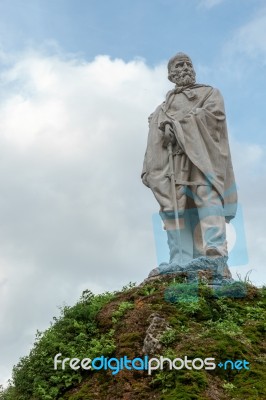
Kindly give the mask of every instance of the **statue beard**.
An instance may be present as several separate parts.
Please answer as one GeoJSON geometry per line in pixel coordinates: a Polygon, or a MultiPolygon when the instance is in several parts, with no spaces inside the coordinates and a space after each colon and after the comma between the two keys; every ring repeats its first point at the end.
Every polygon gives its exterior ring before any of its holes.
{"type": "Polygon", "coordinates": [[[195,83],[195,73],[193,69],[191,68],[192,69],[182,70],[171,75],[171,81],[176,84],[177,87],[182,87],[190,85],[194,83],[195,83]]]}

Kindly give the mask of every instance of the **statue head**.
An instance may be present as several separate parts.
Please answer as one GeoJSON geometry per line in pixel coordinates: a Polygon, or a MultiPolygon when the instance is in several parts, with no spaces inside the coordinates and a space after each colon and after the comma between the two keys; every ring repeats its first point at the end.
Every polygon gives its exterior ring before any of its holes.
{"type": "Polygon", "coordinates": [[[180,87],[181,86],[187,86],[196,82],[195,81],[196,74],[194,70],[192,62],[189,56],[184,53],[179,52],[169,60],[168,65],[168,79],[175,84],[180,87]]]}

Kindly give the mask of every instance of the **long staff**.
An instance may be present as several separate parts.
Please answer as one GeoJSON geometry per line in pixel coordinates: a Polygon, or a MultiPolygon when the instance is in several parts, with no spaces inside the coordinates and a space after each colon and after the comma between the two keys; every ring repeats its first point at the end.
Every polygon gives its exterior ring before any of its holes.
{"type": "Polygon", "coordinates": [[[175,178],[174,168],[173,157],[173,153],[172,144],[170,141],[167,147],[168,151],[169,163],[170,174],[171,188],[172,200],[174,208],[175,222],[177,234],[178,242],[178,256],[180,264],[181,266],[183,263],[182,245],[181,238],[181,234],[179,221],[178,210],[177,199],[176,195],[175,178]]]}

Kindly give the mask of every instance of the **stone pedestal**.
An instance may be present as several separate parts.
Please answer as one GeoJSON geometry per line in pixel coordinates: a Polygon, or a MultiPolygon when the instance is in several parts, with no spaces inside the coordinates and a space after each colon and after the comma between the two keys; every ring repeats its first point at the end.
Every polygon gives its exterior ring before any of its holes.
{"type": "Polygon", "coordinates": [[[212,286],[219,286],[225,284],[233,283],[232,275],[227,265],[227,257],[206,257],[198,257],[185,265],[181,266],[177,264],[170,264],[164,263],[159,266],[151,271],[148,277],[144,282],[152,281],[152,280],[161,278],[166,275],[179,276],[184,278],[189,282],[195,282],[199,280],[203,280],[212,286]]]}

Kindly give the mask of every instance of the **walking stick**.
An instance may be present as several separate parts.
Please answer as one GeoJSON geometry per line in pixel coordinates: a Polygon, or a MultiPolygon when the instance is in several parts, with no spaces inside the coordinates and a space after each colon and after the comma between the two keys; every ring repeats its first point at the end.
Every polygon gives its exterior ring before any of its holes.
{"type": "Polygon", "coordinates": [[[175,222],[177,234],[178,242],[179,242],[178,249],[178,256],[180,264],[181,266],[183,263],[182,245],[181,238],[180,225],[179,223],[178,208],[176,195],[175,180],[174,166],[173,159],[173,153],[172,144],[170,141],[167,147],[168,151],[169,163],[170,174],[171,188],[172,199],[174,208],[175,222]]]}

